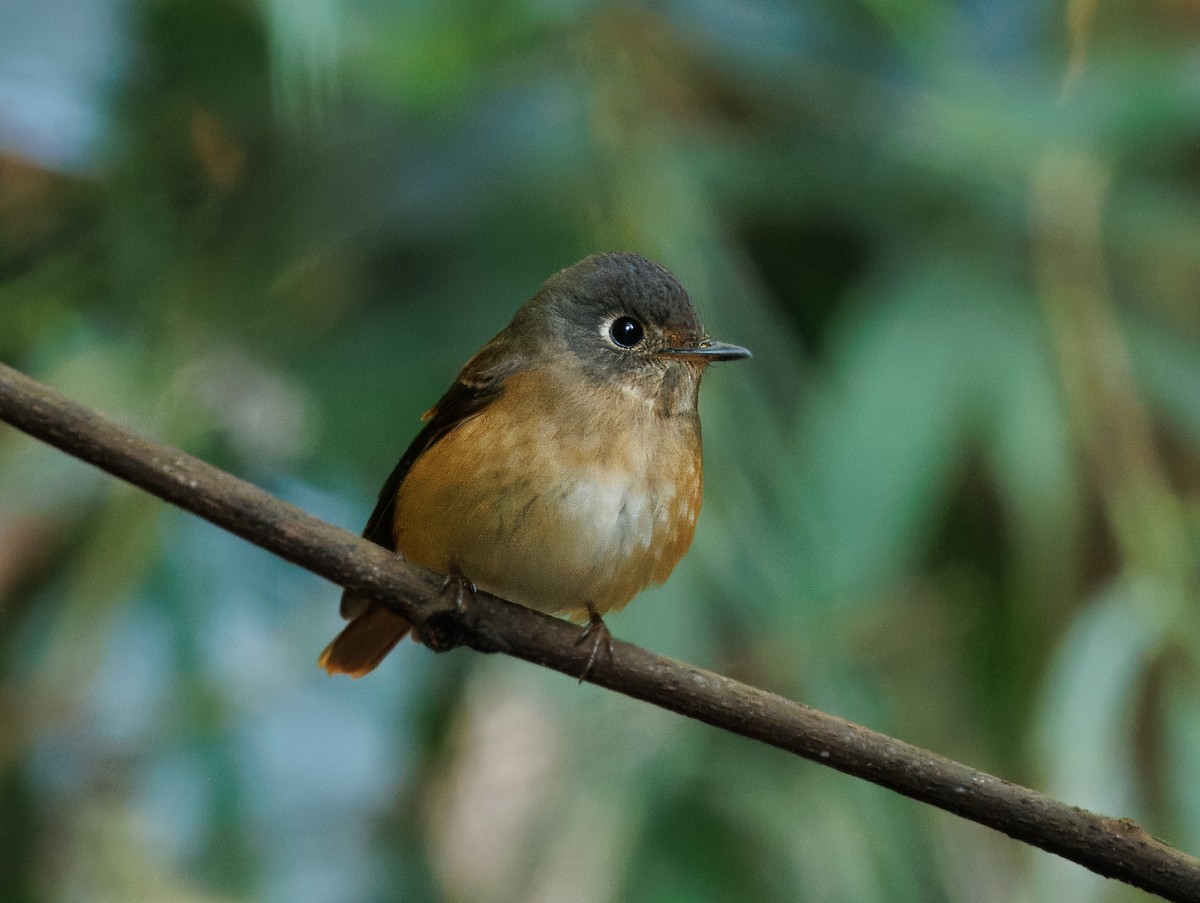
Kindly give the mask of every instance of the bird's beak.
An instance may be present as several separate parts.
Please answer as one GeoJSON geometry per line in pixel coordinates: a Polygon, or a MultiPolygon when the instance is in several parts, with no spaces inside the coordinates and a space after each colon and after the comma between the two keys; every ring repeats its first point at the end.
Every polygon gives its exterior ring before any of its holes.
{"type": "Polygon", "coordinates": [[[751,352],[745,348],[731,344],[706,339],[691,347],[668,348],[659,352],[660,356],[675,360],[688,361],[703,363],[747,358],[751,357],[751,352]]]}

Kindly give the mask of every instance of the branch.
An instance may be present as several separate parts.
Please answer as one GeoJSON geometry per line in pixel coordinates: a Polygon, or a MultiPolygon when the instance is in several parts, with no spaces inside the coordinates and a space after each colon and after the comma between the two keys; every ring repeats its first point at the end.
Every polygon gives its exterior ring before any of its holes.
{"type": "MultiPolygon", "coordinates": [[[[680,714],[771,745],[972,820],[1098,872],[1174,901],[1200,902],[1200,861],[1159,841],[1130,820],[1104,817],[1063,803],[943,757],[784,698],[616,640],[611,659],[601,654],[587,677],[591,682],[680,714]]],[[[577,627],[480,592],[457,609],[441,590],[442,579],[349,532],[329,524],[179,450],[150,441],[0,363],[0,418],[24,431],[342,586],[365,590],[407,617],[438,650],[464,645],[482,652],[502,652],[576,677],[584,671],[590,644],[577,645],[577,627]]]]}

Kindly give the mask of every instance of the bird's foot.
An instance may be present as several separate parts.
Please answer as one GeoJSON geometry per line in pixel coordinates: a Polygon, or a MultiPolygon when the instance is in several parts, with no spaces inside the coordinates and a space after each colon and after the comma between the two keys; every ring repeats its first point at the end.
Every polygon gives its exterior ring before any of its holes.
{"type": "Polygon", "coordinates": [[[459,572],[454,571],[445,577],[441,590],[442,595],[448,595],[450,590],[453,590],[455,613],[460,616],[465,609],[465,595],[468,590],[472,596],[478,591],[475,584],[459,572]]]}
{"type": "Polygon", "coordinates": [[[439,594],[442,598],[453,603],[452,608],[444,613],[435,614],[427,620],[421,633],[421,640],[428,647],[437,652],[448,651],[456,646],[457,629],[467,609],[466,596],[468,592],[473,596],[477,591],[476,585],[458,571],[453,571],[445,577],[439,594]]]}
{"type": "Polygon", "coordinates": [[[611,632],[596,609],[589,605],[587,608],[589,617],[588,623],[581,632],[576,641],[576,645],[582,644],[591,638],[592,642],[590,654],[583,670],[579,676],[580,684],[589,676],[596,661],[599,651],[603,646],[607,658],[611,661],[613,654],[613,640],[611,632]]]}

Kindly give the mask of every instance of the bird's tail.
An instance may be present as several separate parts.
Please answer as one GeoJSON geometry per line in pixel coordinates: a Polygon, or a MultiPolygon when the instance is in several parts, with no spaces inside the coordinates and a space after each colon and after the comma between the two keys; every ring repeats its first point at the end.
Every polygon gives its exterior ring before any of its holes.
{"type": "Polygon", "coordinates": [[[411,624],[402,617],[381,605],[371,604],[350,620],[347,625],[322,652],[318,662],[330,675],[342,673],[358,678],[372,671],[401,639],[411,630],[411,624]]]}

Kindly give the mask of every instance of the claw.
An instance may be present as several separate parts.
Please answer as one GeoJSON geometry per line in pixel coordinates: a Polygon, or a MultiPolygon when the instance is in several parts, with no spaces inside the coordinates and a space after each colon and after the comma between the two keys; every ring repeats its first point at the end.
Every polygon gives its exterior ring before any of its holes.
{"type": "Polygon", "coordinates": [[[613,654],[613,643],[612,634],[600,615],[590,604],[587,608],[589,617],[588,623],[584,628],[576,641],[576,645],[583,643],[594,633],[591,651],[585,666],[579,677],[580,684],[589,676],[595,663],[600,647],[604,647],[607,658],[611,661],[613,654]]]}
{"type": "Polygon", "coordinates": [[[454,601],[456,613],[460,615],[464,609],[464,592],[468,589],[473,596],[478,590],[475,584],[460,573],[452,572],[445,577],[440,591],[444,596],[453,584],[454,590],[454,601]]]}
{"type": "Polygon", "coordinates": [[[477,590],[476,585],[460,573],[453,571],[445,577],[440,590],[441,596],[453,598],[454,611],[452,616],[435,618],[438,623],[428,623],[421,637],[422,642],[434,651],[446,651],[454,646],[452,638],[457,625],[466,609],[465,593],[468,589],[473,596],[477,590]]]}

